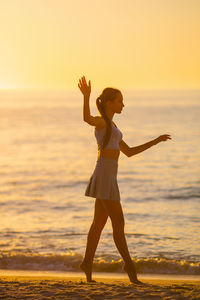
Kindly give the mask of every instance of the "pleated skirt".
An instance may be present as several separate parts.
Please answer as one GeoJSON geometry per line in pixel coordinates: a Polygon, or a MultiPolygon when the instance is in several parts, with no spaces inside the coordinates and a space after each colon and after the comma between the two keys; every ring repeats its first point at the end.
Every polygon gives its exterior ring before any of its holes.
{"type": "Polygon", "coordinates": [[[120,201],[120,195],[117,181],[118,161],[114,159],[99,157],[96,162],[96,165],[94,171],[89,180],[88,184],[86,188],[85,195],[86,196],[92,197],[100,199],[111,200],[120,201]]]}

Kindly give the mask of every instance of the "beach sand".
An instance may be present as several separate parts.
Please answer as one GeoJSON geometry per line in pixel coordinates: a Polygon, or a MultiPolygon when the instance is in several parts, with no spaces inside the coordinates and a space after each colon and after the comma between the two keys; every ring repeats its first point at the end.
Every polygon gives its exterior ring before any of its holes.
{"type": "Polygon", "coordinates": [[[145,284],[141,285],[137,285],[130,283],[129,279],[122,277],[114,278],[102,277],[97,275],[92,277],[97,282],[87,283],[84,276],[65,276],[61,277],[55,276],[46,276],[8,275],[4,275],[0,274],[0,299],[82,299],[200,299],[200,281],[196,280],[171,280],[137,277],[145,284]]]}

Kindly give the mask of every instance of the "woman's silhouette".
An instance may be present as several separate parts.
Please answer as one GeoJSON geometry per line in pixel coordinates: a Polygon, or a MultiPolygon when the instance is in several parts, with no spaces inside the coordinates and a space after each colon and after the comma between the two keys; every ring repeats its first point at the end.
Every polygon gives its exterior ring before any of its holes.
{"type": "Polygon", "coordinates": [[[162,141],[172,138],[167,134],[162,135],[155,139],[142,145],[134,147],[130,147],[123,141],[121,132],[117,127],[112,120],[115,113],[120,114],[124,106],[122,93],[118,89],[110,88],[105,88],[96,101],[97,108],[101,116],[91,116],[90,111],[89,101],[91,90],[91,81],[87,83],[84,75],[79,81],[78,85],[84,97],[83,112],[83,119],[90,125],[95,127],[95,134],[98,145],[98,155],[95,169],[88,183],[85,193],[85,195],[96,198],[94,214],[94,218],[88,234],[85,256],[79,267],[85,272],[88,283],[92,281],[92,268],[93,260],[100,236],[109,216],[111,220],[113,231],[113,236],[116,246],[124,261],[123,269],[128,275],[131,282],[139,284],[141,283],[137,278],[135,266],[130,256],[125,237],[124,228],[125,224],[117,181],[118,159],[121,151],[128,157],[135,155],[162,141]]]}

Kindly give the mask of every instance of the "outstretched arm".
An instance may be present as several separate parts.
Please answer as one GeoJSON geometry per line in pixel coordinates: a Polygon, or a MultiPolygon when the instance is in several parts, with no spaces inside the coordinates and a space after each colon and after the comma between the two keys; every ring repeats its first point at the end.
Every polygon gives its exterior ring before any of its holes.
{"type": "Polygon", "coordinates": [[[95,117],[91,116],[90,111],[89,101],[91,90],[91,83],[89,79],[88,86],[85,77],[86,76],[84,76],[79,79],[79,83],[78,86],[82,93],[84,98],[83,111],[83,120],[88,123],[88,124],[93,126],[97,126],[102,122],[102,118],[98,116],[95,117]]]}
{"type": "Polygon", "coordinates": [[[85,122],[90,116],[90,112],[89,101],[91,90],[91,83],[89,79],[88,86],[85,78],[85,76],[83,76],[83,78],[82,76],[80,80],[79,78],[79,82],[78,86],[82,93],[84,98],[83,113],[83,118],[85,122]]]}
{"type": "Polygon", "coordinates": [[[126,156],[130,157],[146,150],[154,145],[155,145],[162,141],[166,141],[167,139],[171,139],[170,135],[166,134],[164,134],[153,140],[144,144],[137,146],[133,147],[129,147],[122,139],[120,143],[119,142],[120,149],[126,156]]]}

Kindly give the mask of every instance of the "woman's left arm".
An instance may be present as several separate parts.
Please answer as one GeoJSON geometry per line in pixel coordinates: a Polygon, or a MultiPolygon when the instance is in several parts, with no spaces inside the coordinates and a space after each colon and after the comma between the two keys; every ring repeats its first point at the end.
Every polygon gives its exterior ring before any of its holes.
{"type": "Polygon", "coordinates": [[[126,156],[130,157],[146,150],[154,145],[155,145],[162,141],[166,141],[167,139],[171,139],[170,135],[166,134],[164,134],[153,140],[144,144],[137,146],[133,147],[129,147],[122,139],[120,143],[119,142],[120,149],[126,156]]]}

